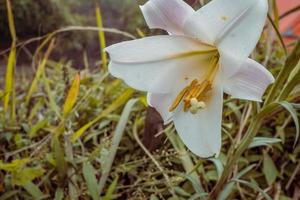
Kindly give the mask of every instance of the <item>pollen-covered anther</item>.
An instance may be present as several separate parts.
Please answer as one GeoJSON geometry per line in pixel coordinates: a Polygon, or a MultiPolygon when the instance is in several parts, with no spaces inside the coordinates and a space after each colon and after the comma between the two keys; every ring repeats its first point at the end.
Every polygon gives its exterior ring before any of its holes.
{"type": "Polygon", "coordinates": [[[205,98],[207,93],[212,89],[212,84],[210,81],[206,80],[203,80],[205,81],[199,83],[199,82],[192,87],[187,93],[183,100],[184,102],[184,109],[183,107],[184,112],[186,112],[191,108],[192,104],[192,102],[195,102],[195,100],[199,102],[203,102],[205,98]]]}
{"type": "Polygon", "coordinates": [[[190,110],[192,114],[193,113],[197,113],[198,110],[204,107],[205,107],[204,100],[207,96],[207,93],[212,90],[212,87],[214,79],[218,70],[218,62],[219,58],[218,56],[214,56],[211,60],[211,68],[208,72],[206,78],[202,81],[195,79],[187,86],[181,91],[173,102],[169,109],[170,112],[172,112],[177,108],[181,101],[182,103],[183,101],[183,111],[186,112],[190,110]],[[194,103],[192,106],[192,103],[197,101],[197,105],[194,103]]]}
{"type": "Polygon", "coordinates": [[[189,111],[193,114],[197,114],[197,113],[200,109],[204,109],[206,107],[206,103],[203,101],[199,101],[195,98],[192,98],[190,101],[190,105],[191,105],[189,109],[189,111]]]}

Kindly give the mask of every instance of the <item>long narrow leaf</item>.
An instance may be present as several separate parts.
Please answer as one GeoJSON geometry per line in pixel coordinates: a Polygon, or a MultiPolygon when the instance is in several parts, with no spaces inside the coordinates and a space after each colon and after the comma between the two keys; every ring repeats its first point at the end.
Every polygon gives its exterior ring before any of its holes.
{"type": "Polygon", "coordinates": [[[4,111],[7,112],[9,107],[9,104],[12,93],[13,88],[14,76],[14,72],[16,56],[16,49],[13,43],[8,59],[8,63],[7,63],[5,79],[4,102],[4,111]]]}
{"type": "Polygon", "coordinates": [[[101,194],[106,182],[110,172],[115,156],[124,132],[126,124],[127,124],[130,113],[134,105],[137,101],[137,99],[133,99],[129,101],[128,101],[121,115],[120,119],[118,123],[112,140],[112,144],[110,148],[109,154],[106,161],[102,171],[102,175],[100,180],[99,183],[99,188],[100,194],[101,194]]]}
{"type": "Polygon", "coordinates": [[[98,200],[100,199],[100,195],[98,191],[98,184],[97,182],[95,169],[93,167],[90,163],[86,163],[83,165],[82,172],[83,170],[83,175],[87,184],[88,189],[89,193],[93,200],[98,200]]]}
{"type": "Polygon", "coordinates": [[[71,111],[76,102],[79,93],[80,85],[80,76],[81,75],[77,74],[74,79],[72,84],[68,92],[68,94],[64,104],[64,108],[63,112],[65,118],[71,111]]]}
{"type": "Polygon", "coordinates": [[[28,104],[33,94],[37,87],[37,84],[41,76],[44,72],[46,64],[51,53],[54,47],[54,40],[52,40],[46,52],[42,61],[39,66],[38,65],[37,71],[33,80],[30,87],[26,97],[26,104],[28,104]]]}
{"type": "Polygon", "coordinates": [[[100,6],[98,4],[96,7],[96,15],[97,25],[100,30],[99,31],[99,35],[100,47],[101,55],[102,65],[106,70],[107,66],[107,55],[105,51],[104,50],[106,47],[106,43],[105,34],[103,30],[103,22],[101,12],[100,6]]]}
{"type": "Polygon", "coordinates": [[[279,102],[279,104],[285,108],[291,115],[294,121],[296,128],[296,137],[294,143],[294,149],[297,143],[298,142],[300,129],[299,124],[299,120],[297,115],[297,111],[294,109],[293,105],[288,102],[284,101],[283,102],[279,102]]]}
{"type": "Polygon", "coordinates": [[[82,136],[87,129],[88,129],[100,120],[123,105],[131,98],[134,93],[134,90],[132,89],[127,89],[109,106],[99,114],[99,116],[94,119],[93,120],[82,127],[71,136],[71,141],[74,142],[82,136]]]}

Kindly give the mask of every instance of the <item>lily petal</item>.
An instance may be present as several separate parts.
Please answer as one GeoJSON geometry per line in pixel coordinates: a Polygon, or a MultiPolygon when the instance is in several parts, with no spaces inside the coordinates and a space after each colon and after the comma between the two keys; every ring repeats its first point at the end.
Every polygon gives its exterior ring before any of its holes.
{"type": "Polygon", "coordinates": [[[224,76],[227,77],[234,74],[255,47],[258,41],[264,25],[268,9],[268,0],[213,0],[186,20],[184,28],[186,34],[197,38],[208,44],[213,44],[217,46],[219,50],[224,76]]]}
{"type": "Polygon", "coordinates": [[[207,107],[200,111],[196,114],[192,114],[189,112],[184,112],[179,107],[173,117],[174,124],[177,131],[182,140],[185,144],[192,152],[201,157],[205,158],[213,156],[218,156],[220,152],[221,146],[221,122],[222,118],[223,96],[223,91],[220,85],[216,85],[215,89],[212,92],[208,102],[207,103],[207,107]]]}
{"type": "Polygon", "coordinates": [[[172,94],[162,94],[152,93],[148,93],[147,96],[147,101],[150,106],[155,108],[160,114],[164,121],[164,123],[165,125],[171,122],[172,121],[173,113],[174,112],[169,112],[169,108],[172,103],[172,102],[176,97],[175,92],[172,96],[172,94]]]}
{"type": "Polygon", "coordinates": [[[250,100],[255,101],[261,101],[264,93],[268,86],[274,82],[275,80],[272,74],[263,66],[257,62],[251,59],[247,59],[247,60],[242,66],[238,72],[224,82],[224,88],[225,92],[231,95],[235,98],[250,100]]]}
{"type": "Polygon", "coordinates": [[[181,87],[183,80],[188,84],[191,80],[187,78],[201,77],[201,74],[204,74],[203,70],[207,70],[207,65],[202,63],[207,61],[206,56],[200,56],[199,51],[213,50],[213,47],[205,45],[196,40],[179,36],[156,36],[115,44],[105,49],[109,53],[111,60],[109,66],[109,70],[112,75],[123,80],[130,86],[139,90],[157,93],[169,93],[181,87]]]}
{"type": "Polygon", "coordinates": [[[191,7],[182,0],[149,0],[145,5],[141,6],[140,7],[144,16],[145,19],[149,27],[149,28],[153,29],[157,28],[165,30],[171,34],[176,35],[182,35],[182,28],[185,21],[188,17],[194,13],[194,11],[192,7],[191,7]]]}

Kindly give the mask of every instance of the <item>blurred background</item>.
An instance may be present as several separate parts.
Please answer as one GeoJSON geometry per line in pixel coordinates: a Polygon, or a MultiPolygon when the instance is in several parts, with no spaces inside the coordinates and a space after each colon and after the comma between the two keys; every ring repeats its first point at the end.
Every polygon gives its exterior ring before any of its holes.
{"type": "MultiPolygon", "coordinates": [[[[19,42],[25,41],[29,39],[41,36],[54,31],[60,28],[68,26],[96,26],[96,22],[95,5],[99,4],[103,10],[103,21],[105,27],[116,28],[136,35],[136,28],[145,28],[145,24],[141,16],[138,5],[144,2],[127,0],[121,1],[116,0],[90,1],[64,0],[39,0],[35,1],[29,0],[19,0],[17,1],[12,1],[12,6],[14,14],[16,30],[19,42]]],[[[97,32],[81,31],[83,32],[75,32],[60,34],[59,37],[60,48],[55,53],[54,58],[63,57],[68,60],[74,60],[75,67],[82,67],[83,61],[83,52],[89,55],[90,62],[94,64],[99,55],[99,43],[94,42],[98,40],[97,32]]],[[[0,31],[1,29],[0,49],[3,50],[10,47],[11,42],[10,31],[8,28],[7,14],[5,0],[1,0],[0,5],[0,31]]],[[[31,54],[39,44],[39,40],[28,45],[18,52],[18,56],[20,56],[20,64],[31,62],[31,54]]],[[[110,44],[125,39],[112,34],[107,34],[107,42],[110,44]]]]}
{"type": "MultiPolygon", "coordinates": [[[[139,0],[135,1],[131,0],[103,0],[99,1],[93,0],[88,1],[68,0],[19,0],[17,1],[12,1],[12,5],[15,19],[16,31],[18,38],[20,42],[52,32],[60,28],[68,26],[96,26],[95,9],[95,5],[99,4],[103,11],[103,21],[104,27],[115,28],[132,34],[138,36],[137,30],[142,30],[145,34],[149,33],[138,6],[144,3],[146,0],[139,0]]],[[[54,58],[61,58],[61,56],[68,60],[74,60],[76,67],[82,67],[83,63],[83,52],[87,53],[90,62],[94,64],[99,54],[99,46],[97,42],[97,34],[86,31],[81,32],[74,32],[61,34],[59,38],[60,49],[56,51],[54,58]]],[[[286,16],[284,15],[293,8],[297,8],[300,4],[299,0],[277,0],[279,15],[281,16],[280,25],[280,30],[284,37],[286,42],[296,39],[300,32],[300,12],[295,12],[286,16]]],[[[5,0],[0,1],[0,28],[1,32],[0,45],[0,51],[10,47],[11,41],[10,33],[8,28],[8,24],[5,0]]],[[[31,61],[30,53],[38,46],[39,41],[27,45],[19,52],[20,60],[20,64],[31,61]]],[[[125,39],[115,34],[106,34],[108,45],[125,39]]],[[[194,4],[193,0],[189,1],[194,4]]]]}

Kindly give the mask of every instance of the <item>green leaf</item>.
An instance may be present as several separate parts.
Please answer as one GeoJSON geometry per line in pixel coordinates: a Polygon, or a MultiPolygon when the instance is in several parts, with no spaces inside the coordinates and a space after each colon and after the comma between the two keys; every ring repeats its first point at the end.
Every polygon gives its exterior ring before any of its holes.
{"type": "Polygon", "coordinates": [[[64,194],[64,190],[61,188],[57,188],[55,194],[55,199],[53,200],[63,200],[64,194]]]}
{"type": "Polygon", "coordinates": [[[26,104],[28,104],[33,94],[38,86],[38,82],[43,74],[44,74],[45,68],[46,65],[49,57],[54,47],[55,40],[53,40],[51,41],[42,61],[37,68],[37,70],[34,78],[27,93],[26,100],[25,98],[26,104]]]}
{"type": "Polygon", "coordinates": [[[10,99],[14,89],[14,75],[16,56],[16,48],[14,43],[13,42],[11,49],[8,59],[7,68],[6,66],[5,83],[4,99],[4,111],[6,112],[8,111],[10,99]]]}
{"type": "Polygon", "coordinates": [[[78,74],[77,73],[70,88],[68,92],[68,94],[64,104],[63,113],[64,117],[67,117],[68,115],[72,110],[75,104],[79,93],[80,85],[80,75],[78,74]]]}
{"type": "Polygon", "coordinates": [[[175,172],[175,174],[188,180],[192,183],[193,187],[198,195],[203,196],[209,195],[207,193],[203,192],[203,190],[202,186],[201,186],[199,181],[192,176],[192,174],[186,175],[188,174],[179,173],[175,172]]]}
{"type": "Polygon", "coordinates": [[[106,70],[107,66],[107,55],[105,51],[104,50],[106,47],[106,43],[105,34],[103,30],[103,23],[101,11],[99,4],[98,6],[97,4],[96,9],[96,16],[97,26],[99,29],[99,39],[101,51],[101,55],[102,65],[106,70]]]}
{"type": "Polygon", "coordinates": [[[36,137],[39,130],[40,130],[45,127],[48,123],[48,119],[44,119],[38,122],[38,123],[31,127],[30,132],[28,134],[29,137],[32,138],[36,137]]]}
{"type": "Polygon", "coordinates": [[[213,162],[216,168],[218,176],[218,178],[220,178],[223,172],[224,168],[222,163],[220,159],[214,158],[210,158],[212,159],[208,159],[213,162]]]}
{"type": "Polygon", "coordinates": [[[112,112],[116,110],[123,105],[133,96],[134,92],[134,90],[130,88],[130,89],[125,90],[118,98],[109,105],[106,109],[101,112],[99,116],[98,116],[94,119],[86,124],[77,131],[71,136],[71,141],[74,142],[82,136],[87,129],[88,129],[100,120],[105,117],[112,112]]]}
{"type": "Polygon", "coordinates": [[[28,161],[29,163],[29,159],[25,158],[23,159],[18,159],[14,160],[10,163],[3,163],[0,159],[0,169],[8,172],[13,172],[19,170],[24,167],[24,166],[28,161]]]}
{"type": "Polygon", "coordinates": [[[269,21],[270,21],[271,24],[274,29],[275,32],[277,36],[284,51],[287,56],[287,49],[285,45],[284,41],[280,32],[277,26],[276,25],[276,21],[275,23],[269,14],[268,13],[268,17],[267,15],[269,21]]]}
{"type": "Polygon", "coordinates": [[[114,135],[112,139],[112,144],[110,148],[109,153],[105,162],[104,167],[103,165],[102,175],[99,182],[99,188],[100,194],[101,194],[106,182],[110,172],[116,153],[122,138],[127,123],[132,109],[135,104],[138,100],[136,99],[132,99],[128,101],[122,113],[119,121],[116,128],[114,135]]]}
{"type": "Polygon", "coordinates": [[[58,136],[55,135],[52,140],[52,144],[54,153],[54,155],[56,166],[58,173],[60,179],[63,180],[65,178],[66,174],[66,163],[64,155],[64,150],[61,146],[58,136]]]}
{"type": "Polygon", "coordinates": [[[252,142],[249,146],[248,148],[251,149],[249,148],[253,148],[263,146],[269,146],[269,145],[277,143],[282,142],[282,140],[278,138],[274,138],[262,137],[255,137],[252,142]]]}
{"type": "Polygon", "coordinates": [[[17,185],[21,185],[21,186],[25,185],[34,180],[34,179],[39,177],[43,175],[44,173],[44,169],[40,168],[25,168],[20,170],[19,170],[12,173],[12,183],[17,185]]]}
{"type": "Polygon", "coordinates": [[[297,117],[297,112],[294,108],[293,105],[288,102],[284,101],[283,102],[279,102],[279,104],[285,108],[291,115],[295,124],[296,128],[296,136],[294,144],[294,149],[297,143],[299,138],[299,134],[300,130],[298,116],[297,117]]]}
{"type": "Polygon", "coordinates": [[[267,152],[264,152],[263,168],[263,172],[265,176],[267,182],[269,186],[272,185],[275,181],[278,175],[279,174],[275,165],[272,158],[269,156],[267,152]]]}
{"type": "Polygon", "coordinates": [[[33,197],[35,198],[33,199],[41,199],[46,197],[39,188],[38,186],[31,182],[28,183],[22,187],[33,197]]]}
{"type": "Polygon", "coordinates": [[[100,195],[98,191],[99,185],[98,187],[96,176],[96,172],[92,165],[89,163],[85,163],[83,166],[83,170],[82,168],[84,178],[87,184],[88,189],[89,193],[93,200],[98,200],[100,199],[100,195]]]}
{"type": "Polygon", "coordinates": [[[106,193],[104,197],[103,196],[103,200],[109,200],[113,199],[113,194],[116,188],[118,181],[119,177],[116,177],[113,181],[108,188],[106,193]]]}
{"type": "Polygon", "coordinates": [[[15,198],[11,198],[14,196],[20,193],[20,191],[18,190],[13,190],[9,191],[0,196],[0,200],[13,199],[15,198]]]}
{"type": "MultiPolygon", "coordinates": [[[[227,199],[227,198],[231,193],[235,184],[235,182],[234,181],[230,181],[230,182],[226,184],[226,185],[222,191],[219,195],[217,199],[220,200],[222,200],[227,199]]],[[[238,173],[234,178],[234,179],[238,179],[242,178],[245,174],[252,170],[256,165],[251,165],[247,167],[238,173]]]]}
{"type": "Polygon", "coordinates": [[[236,182],[237,182],[241,184],[243,184],[249,187],[263,195],[265,198],[265,199],[270,200],[272,200],[272,198],[264,191],[259,187],[256,185],[250,182],[242,180],[234,179],[230,180],[236,182]]]}

